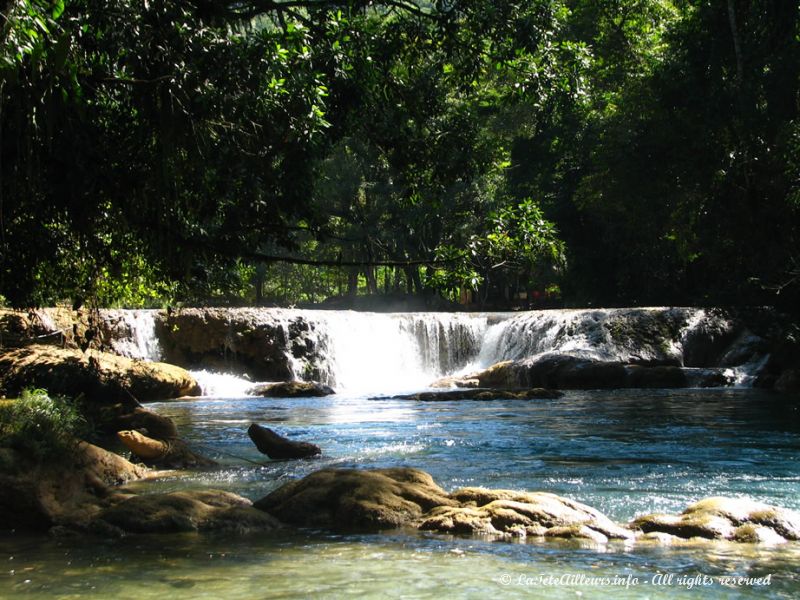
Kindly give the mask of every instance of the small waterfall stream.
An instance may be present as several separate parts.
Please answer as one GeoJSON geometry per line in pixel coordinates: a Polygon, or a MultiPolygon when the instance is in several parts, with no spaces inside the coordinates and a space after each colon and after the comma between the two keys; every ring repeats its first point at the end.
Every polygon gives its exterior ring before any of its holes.
{"type": "Polygon", "coordinates": [[[156,334],[156,310],[112,310],[105,313],[105,320],[106,326],[110,331],[110,345],[117,354],[131,358],[154,361],[159,361],[162,357],[161,345],[156,334]]]}

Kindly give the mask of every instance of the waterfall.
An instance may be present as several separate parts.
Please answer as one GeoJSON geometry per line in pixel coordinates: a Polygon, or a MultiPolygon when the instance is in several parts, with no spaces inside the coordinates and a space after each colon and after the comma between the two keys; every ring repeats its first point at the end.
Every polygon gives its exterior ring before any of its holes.
{"type": "MultiPolygon", "coordinates": [[[[749,329],[746,322],[723,311],[711,309],[661,307],[645,308],[544,310],[515,313],[391,313],[253,308],[223,309],[187,309],[170,314],[170,327],[159,327],[166,357],[178,364],[196,370],[207,394],[243,395],[251,380],[315,379],[345,392],[381,392],[423,389],[442,376],[469,374],[505,360],[531,362],[551,354],[566,355],[584,360],[642,366],[668,365],[699,369],[718,369],[731,383],[750,385],[767,365],[769,348],[764,338],[749,329]],[[225,371],[250,375],[248,379],[226,379],[225,371]]],[[[157,360],[163,357],[156,331],[157,311],[114,310],[103,312],[104,337],[116,353],[135,358],[157,360]]]]}
{"type": "Polygon", "coordinates": [[[320,334],[320,380],[349,391],[411,390],[426,387],[434,380],[463,366],[477,355],[488,321],[487,315],[468,315],[452,313],[363,313],[348,311],[316,311],[310,317],[320,334]]]}
{"type": "Polygon", "coordinates": [[[108,331],[109,343],[115,353],[131,358],[155,361],[161,360],[162,352],[160,344],[156,334],[156,310],[110,310],[103,313],[104,328],[108,331]]]}
{"type": "Polygon", "coordinates": [[[520,313],[497,323],[488,329],[476,361],[464,370],[482,369],[505,360],[531,359],[550,353],[566,354],[591,360],[622,362],[668,362],[678,364],[682,362],[683,345],[688,332],[692,332],[709,318],[704,309],[682,308],[644,308],[640,309],[581,309],[534,311],[520,313]]]}

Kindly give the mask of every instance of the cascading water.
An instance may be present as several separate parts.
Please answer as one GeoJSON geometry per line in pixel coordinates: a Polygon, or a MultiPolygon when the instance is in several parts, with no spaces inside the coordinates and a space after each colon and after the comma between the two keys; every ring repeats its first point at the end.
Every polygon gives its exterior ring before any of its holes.
{"type": "Polygon", "coordinates": [[[156,310],[117,310],[106,312],[104,320],[106,326],[111,332],[110,346],[118,354],[131,358],[155,361],[161,360],[162,356],[161,347],[156,332],[156,310]]]}
{"type": "Polygon", "coordinates": [[[319,312],[310,317],[320,334],[320,378],[325,382],[347,390],[357,392],[418,389],[428,386],[434,379],[461,367],[477,355],[488,321],[485,315],[440,314],[422,313],[391,314],[361,313],[346,311],[319,312]]]}
{"type": "Polygon", "coordinates": [[[245,397],[250,395],[250,390],[255,386],[254,382],[248,380],[231,374],[217,372],[206,370],[192,370],[190,373],[200,386],[202,395],[212,397],[245,397]]]}
{"type": "Polygon", "coordinates": [[[607,309],[555,310],[526,312],[498,322],[487,331],[476,362],[467,368],[485,368],[500,361],[532,358],[549,353],[558,353],[596,360],[625,362],[655,360],[679,360],[680,349],[671,341],[680,335],[681,327],[696,325],[704,316],[702,309],[680,309],[648,308],[644,309],[607,309]],[[661,331],[652,331],[654,322],[660,324],[661,331]]]}
{"type": "MultiPolygon", "coordinates": [[[[443,375],[466,375],[505,360],[534,361],[551,353],[588,360],[634,365],[670,365],[718,369],[731,384],[750,385],[766,365],[764,340],[720,311],[691,308],[594,309],[533,311],[518,313],[375,313],[254,308],[250,309],[189,309],[186,320],[159,329],[170,357],[186,360],[178,363],[194,369],[207,395],[243,396],[256,379],[315,379],[348,393],[380,392],[387,393],[425,388],[443,375]],[[251,379],[234,378],[218,371],[249,372],[251,379]],[[179,335],[180,351],[176,356],[174,335],[179,335]]],[[[115,351],[128,357],[156,360],[163,356],[156,333],[156,311],[107,311],[103,320],[115,351]]]]}

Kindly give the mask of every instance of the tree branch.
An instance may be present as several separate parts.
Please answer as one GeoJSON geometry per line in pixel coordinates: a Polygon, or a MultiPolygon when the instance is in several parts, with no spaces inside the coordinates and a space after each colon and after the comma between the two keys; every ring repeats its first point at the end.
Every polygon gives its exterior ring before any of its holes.
{"type": "Polygon", "coordinates": [[[185,239],[181,240],[183,245],[200,249],[206,252],[210,250],[215,253],[256,262],[294,264],[316,266],[343,267],[361,267],[380,266],[391,267],[432,266],[450,264],[455,262],[459,259],[424,259],[402,260],[365,260],[317,259],[272,254],[256,251],[230,248],[225,245],[207,240],[185,239]]]}

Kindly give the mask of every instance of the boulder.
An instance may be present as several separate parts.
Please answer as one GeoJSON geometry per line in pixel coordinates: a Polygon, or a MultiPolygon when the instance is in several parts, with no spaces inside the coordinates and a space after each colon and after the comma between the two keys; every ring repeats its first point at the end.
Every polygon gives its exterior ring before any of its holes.
{"type": "Polygon", "coordinates": [[[710,539],[722,539],[743,542],[781,542],[789,540],[800,540],[800,513],[790,510],[747,499],[737,498],[711,497],[692,504],[679,515],[653,514],[639,517],[630,524],[631,527],[646,534],[653,532],[663,533],[682,538],[700,537],[710,539]]]}
{"type": "Polygon", "coordinates": [[[492,490],[481,488],[465,488],[455,492],[449,496],[459,504],[455,507],[437,507],[424,516],[419,524],[419,529],[447,533],[474,533],[489,534],[504,537],[552,537],[589,540],[604,543],[611,539],[633,539],[631,531],[617,525],[600,512],[588,506],[553,494],[541,492],[519,492],[508,490],[492,490]]]}
{"type": "Polygon", "coordinates": [[[541,388],[509,390],[484,388],[440,391],[431,391],[385,397],[376,397],[371,399],[393,399],[426,401],[479,400],[477,401],[520,399],[553,399],[562,397],[564,393],[554,390],[550,390],[541,388]]]}
{"type": "Polygon", "coordinates": [[[274,398],[318,397],[335,394],[335,392],[331,387],[317,382],[295,381],[287,381],[285,382],[271,383],[261,384],[252,388],[248,392],[250,395],[274,398]]]}
{"type": "Polygon", "coordinates": [[[477,379],[481,387],[504,388],[532,388],[583,389],[605,389],[626,387],[626,372],[624,364],[616,362],[607,362],[563,354],[547,354],[532,358],[515,361],[504,361],[496,364],[483,371],[466,376],[466,379],[477,379]]]}
{"type": "Polygon", "coordinates": [[[131,452],[135,456],[145,464],[161,468],[177,469],[192,468],[204,468],[216,466],[216,462],[193,452],[183,440],[176,438],[165,440],[151,438],[136,431],[119,431],[116,436],[131,452]]]}
{"type": "Polygon", "coordinates": [[[252,507],[252,503],[247,499],[232,493],[218,490],[188,490],[184,491],[134,496],[104,510],[97,516],[98,520],[126,533],[161,533],[211,531],[243,533],[270,531],[280,527],[280,523],[269,515],[252,507]]]}
{"type": "Polygon", "coordinates": [[[488,534],[502,537],[519,536],[575,538],[606,542],[610,539],[633,539],[633,532],[615,524],[598,511],[577,502],[546,493],[530,493],[478,488],[464,488],[449,495],[436,485],[429,474],[410,468],[372,470],[328,469],[316,472],[302,479],[287,484],[255,503],[255,507],[268,512],[283,522],[312,527],[377,530],[403,526],[454,534],[488,534]]]}
{"type": "Polygon", "coordinates": [[[163,440],[172,440],[178,438],[178,431],[176,426],[173,421],[169,418],[141,407],[136,407],[131,412],[118,415],[109,419],[109,428],[116,432],[126,430],[132,430],[154,439],[163,440]]]}
{"type": "Polygon", "coordinates": [[[520,366],[517,362],[508,360],[497,363],[480,372],[465,376],[464,378],[470,380],[475,380],[479,383],[477,387],[500,388],[508,389],[520,387],[522,378],[520,366]]]}
{"type": "Polygon", "coordinates": [[[378,530],[397,527],[409,527],[450,534],[477,534],[508,538],[555,538],[587,541],[604,544],[614,540],[648,542],[662,544],[683,544],[699,538],[726,540],[748,543],[773,543],[800,539],[800,513],[744,499],[709,498],[691,505],[680,515],[650,515],[638,518],[627,526],[617,524],[595,509],[576,501],[549,493],[477,488],[464,488],[447,495],[427,473],[411,468],[370,470],[325,469],[284,485],[253,505],[285,522],[303,526],[336,529],[378,530]]]}
{"type": "Polygon", "coordinates": [[[406,526],[415,523],[426,513],[437,506],[458,506],[433,480],[427,473],[411,468],[391,468],[371,470],[339,469],[327,469],[315,472],[300,480],[288,483],[256,502],[254,506],[269,513],[283,522],[302,526],[344,529],[359,529],[376,530],[406,526]]]}
{"type": "Polygon", "coordinates": [[[46,530],[56,525],[85,523],[93,519],[114,496],[113,486],[143,477],[147,471],[142,467],[135,465],[117,455],[85,442],[76,443],[71,454],[57,463],[41,464],[11,449],[0,449],[0,525],[0,529],[21,529],[46,530]]]}
{"type": "Polygon", "coordinates": [[[195,396],[201,393],[199,385],[186,370],[169,364],[129,359],[111,354],[90,350],[85,353],[77,350],[38,345],[33,345],[0,353],[0,390],[9,395],[18,395],[24,388],[35,387],[47,389],[50,393],[76,397],[82,395],[90,401],[108,404],[122,402],[132,409],[141,401],[155,401],[184,396],[195,396]]]}
{"type": "Polygon", "coordinates": [[[249,436],[260,452],[273,459],[288,459],[307,458],[321,454],[320,447],[308,442],[298,441],[294,441],[279,435],[271,429],[259,426],[258,424],[251,424],[247,432],[249,436]]]}

